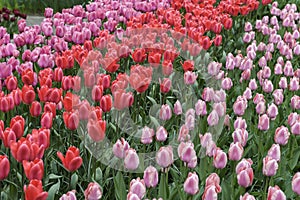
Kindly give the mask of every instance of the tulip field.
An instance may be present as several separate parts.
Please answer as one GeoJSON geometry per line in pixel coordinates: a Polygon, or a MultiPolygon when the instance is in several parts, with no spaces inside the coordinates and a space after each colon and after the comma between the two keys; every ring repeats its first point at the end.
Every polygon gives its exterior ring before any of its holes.
{"type": "Polygon", "coordinates": [[[26,23],[27,15],[16,9],[0,8],[0,200],[96,200],[100,199],[135,200],[300,200],[300,12],[300,1],[244,0],[93,0],[55,13],[52,8],[45,8],[42,23],[31,26],[26,23]]]}

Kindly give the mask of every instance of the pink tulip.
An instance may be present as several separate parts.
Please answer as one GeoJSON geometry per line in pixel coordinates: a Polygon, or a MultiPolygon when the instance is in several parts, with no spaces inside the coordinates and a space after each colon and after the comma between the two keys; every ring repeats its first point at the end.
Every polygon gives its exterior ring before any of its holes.
{"type": "Polygon", "coordinates": [[[204,101],[200,99],[199,99],[195,105],[195,109],[197,117],[198,116],[205,116],[207,113],[206,105],[205,101],[204,101]]]}
{"type": "Polygon", "coordinates": [[[218,124],[219,122],[219,116],[216,110],[213,110],[208,116],[207,118],[207,122],[209,126],[214,126],[218,124]]]}
{"type": "Polygon", "coordinates": [[[240,196],[240,200],[255,200],[255,197],[249,194],[250,193],[246,193],[242,196],[240,196]]]}
{"type": "Polygon", "coordinates": [[[287,78],[285,77],[281,77],[280,81],[279,82],[279,87],[282,89],[286,89],[288,86],[287,82],[287,78]]]}
{"type": "Polygon", "coordinates": [[[267,200],[286,200],[286,197],[283,191],[276,185],[273,187],[269,186],[268,191],[267,200]]]}
{"type": "Polygon", "coordinates": [[[287,144],[289,139],[290,133],[287,127],[283,126],[276,128],[274,138],[275,143],[282,145],[286,145],[287,144]]]}
{"type": "Polygon", "coordinates": [[[232,143],[231,142],[230,147],[228,151],[229,160],[232,160],[237,161],[241,159],[244,151],[243,147],[240,143],[236,142],[238,143],[232,143]]]}
{"type": "Polygon", "coordinates": [[[89,183],[89,184],[87,188],[84,192],[85,200],[97,200],[101,199],[102,195],[102,191],[98,183],[94,182],[93,182],[89,183]]]}
{"type": "Polygon", "coordinates": [[[269,150],[268,152],[268,156],[274,159],[278,162],[280,161],[281,154],[280,149],[280,148],[279,144],[273,144],[269,150]]]}
{"type": "Polygon", "coordinates": [[[291,127],[291,133],[295,135],[300,135],[300,122],[298,119],[298,121],[294,123],[291,127]]]}
{"type": "Polygon", "coordinates": [[[255,81],[255,79],[251,79],[249,83],[249,87],[252,91],[257,89],[256,79],[255,81]]]}
{"type": "Polygon", "coordinates": [[[196,173],[196,172],[193,173],[189,172],[188,176],[184,183],[184,190],[187,194],[194,195],[198,193],[199,189],[199,179],[197,174],[196,173]]]}
{"type": "Polygon", "coordinates": [[[194,83],[196,80],[198,76],[197,76],[195,72],[187,71],[184,73],[184,80],[185,84],[190,85],[194,84],[194,83]]]}
{"type": "Polygon", "coordinates": [[[166,130],[163,126],[162,126],[158,127],[158,128],[156,132],[156,139],[157,141],[161,141],[162,142],[166,140],[168,136],[168,134],[166,130]]]}
{"type": "Polygon", "coordinates": [[[130,147],[127,141],[126,142],[124,138],[120,138],[122,139],[118,139],[116,143],[113,146],[112,150],[114,155],[119,158],[123,159],[125,157],[125,153],[130,147]]]}
{"type": "Polygon", "coordinates": [[[218,196],[217,196],[219,192],[217,191],[216,186],[212,185],[211,185],[207,187],[206,186],[202,197],[202,200],[217,200],[218,198],[218,196]]]}
{"type": "Polygon", "coordinates": [[[166,168],[170,166],[174,161],[173,154],[173,150],[171,146],[164,146],[163,148],[162,146],[156,154],[156,160],[157,164],[163,168],[166,168]]]}
{"type": "Polygon", "coordinates": [[[140,200],[140,199],[137,194],[131,193],[133,192],[129,192],[127,195],[127,200],[140,200]]]}
{"type": "Polygon", "coordinates": [[[254,176],[253,171],[254,170],[250,167],[251,168],[246,168],[240,171],[237,175],[238,184],[243,187],[246,188],[252,185],[254,176]]]}
{"type": "Polygon", "coordinates": [[[162,105],[162,106],[159,113],[159,117],[160,119],[165,121],[170,119],[172,116],[172,112],[170,106],[167,104],[166,104],[162,105]]]}
{"type": "Polygon", "coordinates": [[[134,170],[138,168],[139,164],[139,158],[135,150],[131,148],[129,149],[125,152],[124,165],[126,169],[130,170],[134,170]]]}
{"type": "Polygon", "coordinates": [[[145,169],[143,178],[145,183],[146,187],[156,187],[158,183],[158,173],[156,168],[152,166],[150,166],[145,169]]]}
{"type": "Polygon", "coordinates": [[[233,106],[233,110],[236,115],[240,116],[244,115],[245,111],[247,107],[248,102],[246,98],[242,96],[238,96],[233,106]]]}
{"type": "Polygon", "coordinates": [[[149,144],[152,143],[152,139],[155,134],[153,129],[150,128],[146,126],[142,129],[141,143],[145,144],[149,144]]]}
{"type": "Polygon", "coordinates": [[[176,140],[181,141],[188,141],[190,138],[189,131],[188,127],[184,124],[180,127],[180,131],[179,132],[178,139],[176,140]]]}
{"type": "Polygon", "coordinates": [[[217,148],[215,152],[214,157],[213,163],[215,168],[222,169],[226,167],[227,161],[227,156],[225,152],[220,149],[217,148]]]}
{"type": "Polygon", "coordinates": [[[300,195],[300,172],[298,172],[293,176],[292,183],[292,190],[299,195],[300,195]]]}
{"type": "Polygon", "coordinates": [[[278,164],[276,160],[271,157],[267,156],[263,159],[263,174],[266,176],[274,176],[276,173],[278,168],[278,164]]]}
{"type": "Polygon", "coordinates": [[[259,116],[258,129],[264,131],[268,130],[269,128],[269,117],[265,114],[261,115],[263,116],[259,116]]]}
{"type": "Polygon", "coordinates": [[[191,162],[193,158],[194,159],[196,157],[196,153],[194,149],[194,146],[192,142],[181,142],[178,147],[178,154],[181,160],[187,163],[191,162]]]}
{"type": "Polygon", "coordinates": [[[246,129],[247,128],[247,124],[244,118],[243,120],[241,117],[237,117],[237,118],[234,123],[234,129],[239,129],[237,128],[242,129],[246,129]]]}
{"type": "Polygon", "coordinates": [[[283,103],[284,97],[283,90],[281,89],[276,89],[275,91],[274,89],[273,95],[274,101],[276,105],[281,105],[283,103]]]}
{"type": "Polygon", "coordinates": [[[68,192],[67,193],[62,195],[59,200],[77,200],[75,193],[77,191],[73,190],[68,192]]]}
{"type": "Polygon", "coordinates": [[[268,106],[267,113],[271,120],[275,120],[277,115],[278,115],[278,110],[277,106],[273,103],[272,104],[268,106]]]}
{"type": "Polygon", "coordinates": [[[179,100],[177,100],[174,105],[174,113],[175,115],[179,115],[182,114],[182,108],[181,104],[179,100]]]}
{"type": "Polygon", "coordinates": [[[256,113],[260,115],[260,114],[264,114],[266,110],[266,106],[264,101],[261,101],[256,105],[255,110],[256,108],[256,113]]]}
{"type": "Polygon", "coordinates": [[[232,135],[234,142],[235,143],[239,143],[244,147],[246,145],[248,138],[248,134],[247,130],[238,128],[232,133],[232,135]]]}
{"type": "Polygon", "coordinates": [[[131,180],[130,185],[129,192],[130,192],[137,195],[141,200],[145,195],[146,193],[146,188],[144,180],[139,178],[139,177],[136,179],[131,180]]]}

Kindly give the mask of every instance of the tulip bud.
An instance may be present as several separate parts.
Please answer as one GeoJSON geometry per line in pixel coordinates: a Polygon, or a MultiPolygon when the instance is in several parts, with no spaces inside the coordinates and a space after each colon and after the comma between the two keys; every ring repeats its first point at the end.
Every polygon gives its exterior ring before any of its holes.
{"type": "Polygon", "coordinates": [[[286,197],[283,191],[276,185],[274,186],[276,187],[271,187],[271,185],[268,189],[268,192],[267,199],[270,200],[274,199],[279,200],[286,200],[286,197]]]}
{"type": "Polygon", "coordinates": [[[158,173],[156,168],[152,166],[150,166],[145,169],[143,178],[145,183],[146,187],[150,188],[151,187],[156,187],[158,183],[158,173]]]}
{"type": "Polygon", "coordinates": [[[194,73],[196,72],[186,71],[184,74],[184,80],[185,84],[190,85],[194,84],[194,83],[196,80],[198,76],[194,73]]]}
{"type": "Polygon", "coordinates": [[[184,190],[187,194],[194,195],[198,193],[199,189],[199,179],[197,174],[196,173],[196,172],[193,173],[189,172],[188,176],[184,183],[184,190]]]}
{"type": "Polygon", "coordinates": [[[122,139],[118,139],[117,141],[113,146],[113,152],[116,157],[121,158],[121,159],[125,157],[125,153],[130,147],[127,141],[126,142],[124,138],[120,138],[122,139]]]}
{"type": "Polygon", "coordinates": [[[156,135],[156,139],[157,141],[161,141],[162,142],[166,140],[168,136],[168,134],[166,130],[163,126],[161,126],[157,128],[156,135]]]}
{"type": "Polygon", "coordinates": [[[41,114],[42,108],[40,102],[36,101],[33,101],[30,107],[30,112],[31,116],[36,117],[37,117],[41,114]]]}
{"type": "Polygon", "coordinates": [[[43,160],[39,159],[35,159],[35,160],[30,162],[28,161],[23,160],[23,162],[22,162],[26,177],[30,180],[38,179],[36,180],[42,180],[44,173],[44,165],[43,160]]]}
{"type": "Polygon", "coordinates": [[[141,143],[142,142],[144,144],[148,144],[152,143],[152,137],[155,135],[154,130],[146,126],[142,129],[141,143]]]}
{"type": "Polygon", "coordinates": [[[172,116],[172,112],[170,106],[167,104],[166,104],[162,105],[162,106],[159,113],[159,117],[160,119],[165,121],[170,119],[172,116]]]}
{"type": "Polygon", "coordinates": [[[280,149],[280,148],[279,144],[273,144],[269,150],[268,152],[268,156],[274,159],[278,162],[280,161],[281,154],[280,149]]]}
{"type": "Polygon", "coordinates": [[[164,146],[163,148],[162,146],[156,154],[156,160],[157,164],[163,168],[166,168],[170,166],[174,161],[173,154],[173,150],[171,146],[164,146]]]}
{"type": "Polygon", "coordinates": [[[269,117],[265,114],[261,115],[263,116],[259,116],[258,129],[264,131],[268,130],[269,128],[269,117]]]}
{"type": "Polygon", "coordinates": [[[174,113],[175,115],[179,115],[182,114],[182,109],[181,104],[179,100],[177,100],[174,105],[174,113]]]}
{"type": "Polygon", "coordinates": [[[160,81],[160,91],[163,93],[168,93],[170,90],[172,82],[171,81],[169,78],[164,78],[163,81],[160,81]]]}
{"type": "Polygon", "coordinates": [[[254,196],[253,196],[248,193],[246,193],[242,196],[240,196],[240,200],[256,200],[254,196]]]}
{"type": "Polygon", "coordinates": [[[101,199],[102,195],[102,191],[101,188],[98,183],[94,182],[93,182],[89,183],[89,184],[87,188],[84,192],[85,200],[97,200],[101,199]]]}
{"type": "Polygon", "coordinates": [[[243,147],[240,143],[236,142],[238,143],[231,143],[230,147],[228,151],[229,160],[232,160],[237,161],[241,159],[244,151],[243,147]]]}
{"type": "Polygon", "coordinates": [[[222,149],[217,149],[214,155],[214,158],[213,163],[215,168],[222,169],[226,167],[227,161],[227,157],[226,153],[221,150],[222,149]]]}
{"type": "Polygon", "coordinates": [[[77,200],[75,193],[77,191],[73,190],[68,192],[67,193],[62,195],[59,200],[77,200]]]}
{"type": "Polygon", "coordinates": [[[61,152],[57,152],[58,159],[59,158],[62,162],[63,166],[70,172],[76,171],[82,164],[82,158],[80,157],[80,153],[79,149],[73,146],[69,147],[66,153],[66,154],[65,158],[64,156],[61,152]]]}
{"type": "Polygon", "coordinates": [[[266,176],[274,176],[276,173],[278,168],[278,164],[276,160],[271,157],[267,156],[263,159],[263,174],[266,176]]]}
{"type": "Polygon", "coordinates": [[[8,175],[10,170],[10,164],[8,158],[4,155],[0,155],[0,169],[1,167],[0,176],[0,181],[4,180],[8,175]]]}
{"type": "Polygon", "coordinates": [[[126,169],[130,170],[134,170],[138,168],[139,164],[139,158],[135,150],[131,148],[129,149],[125,152],[124,165],[126,169]]]}

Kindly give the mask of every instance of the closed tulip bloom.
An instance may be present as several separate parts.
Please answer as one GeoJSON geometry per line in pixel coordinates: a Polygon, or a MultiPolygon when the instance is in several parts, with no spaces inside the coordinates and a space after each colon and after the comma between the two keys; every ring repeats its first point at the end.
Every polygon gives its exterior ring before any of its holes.
{"type": "Polygon", "coordinates": [[[280,149],[280,148],[279,144],[273,144],[269,150],[268,152],[268,156],[274,159],[278,162],[280,161],[281,154],[280,149]]]}
{"type": "Polygon", "coordinates": [[[148,144],[152,143],[153,139],[152,139],[155,134],[153,129],[150,128],[146,126],[142,129],[141,142],[144,144],[148,144]]]}
{"type": "Polygon", "coordinates": [[[197,76],[195,72],[187,71],[184,73],[184,80],[185,84],[190,85],[194,84],[194,83],[196,80],[198,76],[197,76]]]}
{"type": "Polygon", "coordinates": [[[171,81],[169,78],[165,78],[161,81],[160,82],[160,91],[163,93],[168,93],[170,90],[172,82],[171,81]]]}
{"type": "Polygon", "coordinates": [[[102,141],[105,137],[106,125],[106,121],[102,120],[96,120],[90,119],[87,124],[88,134],[94,142],[97,142],[102,141]]]}
{"type": "Polygon", "coordinates": [[[300,172],[298,172],[293,176],[292,183],[292,189],[296,194],[300,195],[300,172]]]}
{"type": "Polygon", "coordinates": [[[118,139],[116,143],[113,146],[113,154],[117,157],[123,159],[125,157],[125,153],[130,147],[127,141],[126,142],[124,138],[120,138],[122,139],[118,139]]]}
{"type": "Polygon", "coordinates": [[[181,104],[179,100],[177,100],[174,105],[174,113],[175,115],[179,115],[182,114],[182,108],[181,104]]]}
{"type": "Polygon", "coordinates": [[[180,158],[183,162],[189,163],[190,162],[191,162],[196,156],[197,158],[196,153],[194,149],[194,146],[192,142],[181,142],[178,147],[178,154],[180,158]]]}
{"type": "Polygon", "coordinates": [[[283,102],[284,98],[283,89],[276,89],[275,91],[274,89],[273,95],[274,101],[276,105],[281,105],[283,102]]]}
{"type": "Polygon", "coordinates": [[[16,142],[17,138],[15,132],[10,128],[6,128],[4,131],[0,129],[0,139],[1,139],[3,143],[6,148],[9,148],[11,143],[14,142],[16,142]]]}
{"type": "Polygon", "coordinates": [[[30,112],[31,116],[36,117],[37,117],[41,114],[42,108],[40,102],[36,101],[32,102],[32,103],[30,107],[30,112]]]}
{"type": "Polygon", "coordinates": [[[227,161],[227,156],[225,152],[220,149],[218,149],[215,151],[213,163],[215,168],[220,169],[222,169],[226,167],[227,161]]]}
{"type": "Polygon", "coordinates": [[[187,194],[194,195],[198,193],[199,189],[199,179],[197,174],[196,173],[196,172],[193,173],[189,172],[188,176],[184,183],[184,190],[187,194]]]}
{"type": "Polygon", "coordinates": [[[237,161],[241,159],[244,151],[243,146],[238,142],[236,143],[231,143],[230,147],[228,151],[229,160],[232,160],[237,161]]]}
{"type": "Polygon", "coordinates": [[[131,148],[129,148],[125,153],[124,164],[125,168],[129,170],[134,170],[138,168],[139,164],[139,158],[135,150],[131,148]]]}
{"type": "Polygon", "coordinates": [[[150,67],[144,67],[140,65],[136,65],[131,67],[130,72],[129,82],[133,89],[134,89],[138,92],[141,93],[145,92],[148,88],[151,82],[152,78],[152,68],[150,67]]]}
{"type": "Polygon", "coordinates": [[[263,160],[263,174],[266,176],[274,176],[276,173],[278,168],[278,164],[276,160],[269,156],[266,156],[263,160]]]}
{"type": "Polygon", "coordinates": [[[10,170],[10,164],[8,158],[4,155],[0,155],[0,169],[1,167],[0,176],[0,181],[4,180],[8,175],[10,170]]]}
{"type": "Polygon", "coordinates": [[[300,135],[300,121],[298,121],[294,123],[291,127],[291,133],[295,135],[300,135]]]}
{"type": "Polygon", "coordinates": [[[31,180],[28,186],[26,184],[23,189],[24,191],[25,196],[25,200],[46,200],[48,196],[48,193],[43,191],[42,185],[42,181],[38,180],[34,179],[36,180],[31,180]]]}
{"type": "Polygon", "coordinates": [[[73,190],[68,192],[67,193],[62,195],[59,199],[60,200],[77,200],[75,193],[77,191],[73,190]]]}
{"type": "Polygon", "coordinates": [[[35,97],[35,92],[32,86],[24,85],[22,89],[22,101],[26,104],[30,104],[34,101],[35,97]]]}
{"type": "Polygon", "coordinates": [[[78,111],[73,111],[75,112],[64,112],[63,115],[63,119],[66,127],[70,130],[76,130],[79,125],[79,115],[78,111]]]}
{"type": "Polygon", "coordinates": [[[156,161],[159,166],[163,168],[167,168],[168,167],[172,164],[173,164],[174,160],[173,155],[173,150],[171,146],[163,146],[165,147],[161,147],[156,154],[156,161]]]}
{"type": "Polygon", "coordinates": [[[112,99],[110,95],[106,95],[102,96],[102,97],[100,101],[100,106],[104,113],[105,112],[109,112],[111,110],[112,106],[112,99]]]}
{"type": "Polygon", "coordinates": [[[268,106],[267,113],[270,118],[270,119],[274,120],[278,114],[278,110],[277,106],[273,103],[272,104],[268,106]]]}
{"type": "Polygon", "coordinates": [[[269,128],[269,122],[270,124],[269,119],[269,117],[265,114],[261,115],[263,116],[259,116],[258,129],[264,131],[268,130],[269,128]]]}
{"type": "Polygon", "coordinates": [[[95,182],[90,182],[88,186],[84,192],[85,200],[97,200],[101,199],[102,195],[102,190],[99,184],[95,182]]]}
{"type": "Polygon", "coordinates": [[[129,107],[133,104],[134,100],[134,97],[132,93],[128,92],[126,93],[125,91],[119,90],[120,91],[115,91],[113,94],[114,99],[113,104],[114,108],[118,110],[123,110],[125,108],[129,107]]]}
{"type": "Polygon", "coordinates": [[[239,96],[236,100],[233,106],[234,113],[239,116],[245,115],[244,114],[247,107],[248,102],[246,98],[241,96],[239,96]]]}
{"type": "Polygon", "coordinates": [[[237,129],[246,129],[247,128],[247,124],[245,120],[246,119],[244,119],[241,117],[237,117],[237,118],[234,123],[234,128],[237,129]]]}
{"type": "Polygon", "coordinates": [[[39,159],[35,159],[34,161],[25,161],[25,160],[22,162],[25,174],[28,179],[31,180],[37,179],[38,180],[42,180],[44,173],[44,165],[43,160],[39,159]]]}
{"type": "Polygon", "coordinates": [[[139,63],[143,62],[146,58],[147,57],[146,50],[142,48],[141,49],[137,48],[137,50],[136,48],[132,54],[132,57],[134,61],[134,62],[139,63]]]}
{"type": "Polygon", "coordinates": [[[52,112],[45,112],[42,114],[41,121],[41,126],[44,128],[50,129],[52,126],[53,120],[53,116],[52,112]]]}
{"type": "Polygon", "coordinates": [[[194,69],[194,61],[192,60],[188,60],[184,61],[184,62],[182,66],[185,72],[186,71],[193,71],[194,69]]]}
{"type": "Polygon", "coordinates": [[[64,156],[61,152],[57,152],[58,159],[59,158],[62,162],[63,166],[69,171],[72,172],[77,170],[82,164],[82,158],[80,157],[80,153],[79,149],[73,146],[69,147],[66,153],[66,156],[64,156]]]}
{"type": "Polygon", "coordinates": [[[217,200],[218,198],[218,193],[219,193],[215,185],[212,185],[205,187],[204,194],[203,192],[202,200],[217,200]]]}
{"type": "Polygon", "coordinates": [[[161,141],[162,142],[166,140],[168,136],[168,132],[166,130],[163,126],[161,126],[157,128],[156,135],[156,139],[157,141],[161,141]]]}
{"type": "Polygon", "coordinates": [[[264,101],[260,101],[256,106],[255,110],[256,108],[256,113],[260,115],[260,114],[264,114],[266,110],[266,106],[264,101]]]}
{"type": "Polygon", "coordinates": [[[153,187],[153,188],[157,186],[158,182],[158,172],[156,168],[152,166],[150,166],[145,169],[143,178],[145,183],[146,187],[151,188],[149,187],[153,187]]]}
{"type": "Polygon", "coordinates": [[[24,133],[25,123],[25,119],[21,116],[18,115],[18,116],[13,117],[10,122],[10,127],[14,132],[16,135],[17,139],[22,137],[24,133]]]}
{"type": "Polygon", "coordinates": [[[286,145],[287,144],[289,139],[290,133],[287,127],[283,126],[276,128],[274,138],[275,143],[282,145],[286,145]]]}
{"type": "Polygon", "coordinates": [[[219,122],[219,116],[216,110],[213,110],[208,116],[207,118],[207,122],[209,126],[214,126],[218,124],[219,122]]]}
{"type": "Polygon", "coordinates": [[[240,196],[240,200],[256,200],[254,196],[249,194],[250,193],[246,193],[242,196],[240,196]]]}
{"type": "Polygon", "coordinates": [[[253,171],[253,169],[251,168],[245,168],[245,169],[240,171],[237,175],[238,184],[241,186],[246,188],[252,185],[254,176],[253,171]]]}
{"type": "Polygon", "coordinates": [[[270,186],[268,189],[268,191],[267,200],[286,200],[286,196],[282,190],[276,185],[273,187],[270,186]]]}
{"type": "Polygon", "coordinates": [[[140,199],[137,194],[135,194],[131,192],[130,191],[127,195],[127,198],[125,199],[130,200],[140,200],[140,199]]]}
{"type": "Polygon", "coordinates": [[[205,101],[204,101],[200,99],[196,102],[195,107],[196,115],[199,116],[205,116],[207,114],[207,110],[205,101]]]}
{"type": "Polygon", "coordinates": [[[170,106],[167,104],[166,104],[162,105],[162,106],[159,113],[159,117],[160,119],[165,121],[170,119],[172,116],[172,112],[170,106]]]}
{"type": "Polygon", "coordinates": [[[94,86],[92,90],[92,97],[93,101],[100,102],[101,99],[103,94],[103,86],[95,85],[94,86]]]}
{"type": "Polygon", "coordinates": [[[139,178],[139,177],[136,179],[131,180],[130,185],[129,192],[130,192],[137,195],[141,200],[145,195],[146,193],[146,189],[144,180],[139,178]]]}
{"type": "Polygon", "coordinates": [[[8,76],[5,80],[5,84],[8,90],[11,91],[16,89],[17,88],[17,84],[18,82],[16,77],[12,75],[10,76],[8,76]]]}

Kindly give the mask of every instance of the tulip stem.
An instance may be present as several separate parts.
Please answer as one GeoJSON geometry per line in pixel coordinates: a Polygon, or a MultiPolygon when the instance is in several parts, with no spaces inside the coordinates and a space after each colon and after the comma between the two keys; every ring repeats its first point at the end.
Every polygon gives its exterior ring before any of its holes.
{"type": "Polygon", "coordinates": [[[263,199],[266,200],[267,200],[267,192],[269,184],[269,177],[266,177],[264,188],[264,195],[263,199]]]}

